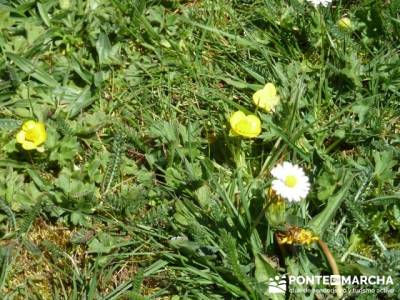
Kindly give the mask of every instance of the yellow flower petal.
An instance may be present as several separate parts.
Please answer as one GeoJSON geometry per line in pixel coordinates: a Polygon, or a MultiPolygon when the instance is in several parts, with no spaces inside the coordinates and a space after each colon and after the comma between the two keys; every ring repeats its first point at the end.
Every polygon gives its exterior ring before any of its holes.
{"type": "Polygon", "coordinates": [[[35,149],[39,152],[43,153],[45,150],[46,149],[42,146],[38,147],[35,149]]]}
{"type": "Polygon", "coordinates": [[[35,121],[31,120],[24,122],[23,126],[22,124],[22,129],[23,131],[27,131],[33,129],[36,125],[37,123],[35,121]]]}
{"type": "Polygon", "coordinates": [[[247,118],[247,120],[250,124],[250,133],[253,135],[258,136],[261,132],[261,122],[259,118],[255,115],[248,115],[247,118]]]}
{"type": "Polygon", "coordinates": [[[253,102],[259,107],[267,111],[268,112],[274,111],[275,106],[279,103],[280,98],[277,96],[277,92],[275,86],[271,83],[267,83],[264,87],[264,88],[254,93],[253,98],[253,102]]]}
{"type": "Polygon", "coordinates": [[[266,97],[273,97],[277,95],[277,92],[275,86],[271,83],[267,83],[263,89],[263,92],[266,97]]]}
{"type": "Polygon", "coordinates": [[[231,127],[234,128],[238,122],[242,119],[246,117],[246,115],[241,111],[236,111],[236,112],[232,114],[229,120],[231,127]]]}
{"type": "Polygon", "coordinates": [[[33,129],[32,130],[34,133],[35,138],[34,143],[37,145],[43,144],[46,140],[47,139],[47,135],[44,124],[40,122],[38,122],[37,124],[36,122],[36,127],[33,129]]]}
{"type": "Polygon", "coordinates": [[[37,148],[37,146],[32,142],[28,141],[24,141],[22,144],[22,148],[26,150],[32,150],[37,148]]]}
{"type": "Polygon", "coordinates": [[[17,143],[23,144],[21,143],[25,142],[25,132],[22,130],[18,132],[16,136],[16,139],[17,143]]]}
{"type": "Polygon", "coordinates": [[[277,236],[280,244],[288,244],[309,245],[313,243],[314,242],[319,240],[319,237],[315,235],[310,231],[309,230],[297,227],[293,227],[288,230],[289,231],[283,232],[279,232],[277,236]]]}

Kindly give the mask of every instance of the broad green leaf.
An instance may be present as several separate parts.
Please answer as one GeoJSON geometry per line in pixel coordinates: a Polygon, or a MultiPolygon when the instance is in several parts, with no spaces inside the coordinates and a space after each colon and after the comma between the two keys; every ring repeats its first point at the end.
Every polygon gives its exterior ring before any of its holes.
{"type": "Polygon", "coordinates": [[[98,55],[100,64],[105,64],[108,60],[109,55],[111,51],[112,46],[107,35],[103,33],[100,33],[99,36],[98,40],[96,43],[96,48],[98,55]]]}
{"type": "Polygon", "coordinates": [[[89,86],[86,86],[84,90],[81,93],[77,100],[71,103],[68,114],[69,118],[73,118],[78,115],[81,111],[90,105],[94,102],[94,98],[91,95],[89,86]]]}
{"type": "Polygon", "coordinates": [[[26,170],[29,175],[38,188],[42,191],[49,191],[51,186],[50,185],[45,179],[42,179],[38,172],[28,168],[26,170]]]}
{"type": "Polygon", "coordinates": [[[100,33],[98,39],[96,43],[96,48],[98,55],[100,65],[101,64],[112,64],[119,63],[119,52],[120,48],[119,44],[112,46],[110,41],[107,35],[103,33],[100,33]]]}
{"type": "Polygon", "coordinates": [[[396,167],[397,161],[393,159],[393,153],[389,151],[385,151],[383,152],[374,152],[373,155],[375,163],[375,165],[374,176],[380,181],[384,182],[390,180],[394,178],[394,175],[392,170],[395,165],[396,167]]]}
{"type": "Polygon", "coordinates": [[[267,258],[262,255],[263,254],[257,254],[255,258],[255,277],[257,281],[257,282],[266,284],[267,282],[268,284],[269,279],[274,277],[276,274],[276,272],[269,262],[267,262],[267,258]]]}
{"type": "Polygon", "coordinates": [[[38,11],[43,21],[46,25],[48,27],[50,27],[51,23],[51,21],[49,17],[47,9],[44,5],[39,2],[37,4],[38,11]]]}
{"type": "Polygon", "coordinates": [[[195,193],[197,199],[201,207],[207,207],[210,202],[210,199],[212,195],[210,189],[208,185],[203,185],[203,186],[196,190],[195,193]]]}
{"type": "Polygon", "coordinates": [[[112,244],[105,245],[96,238],[94,238],[88,245],[88,253],[110,253],[113,248],[112,244]]]}
{"type": "Polygon", "coordinates": [[[328,172],[324,172],[317,180],[318,186],[317,190],[318,188],[317,196],[319,200],[324,201],[328,199],[329,199],[334,192],[336,188],[337,184],[337,177],[332,173],[328,172]]]}
{"type": "Polygon", "coordinates": [[[334,196],[330,199],[327,200],[327,205],[321,213],[320,213],[311,220],[308,225],[318,235],[322,236],[325,231],[328,227],[330,223],[335,215],[337,210],[340,206],[345,198],[348,191],[352,183],[351,177],[347,174],[343,179],[344,184],[340,191],[334,196]]]}
{"type": "Polygon", "coordinates": [[[237,43],[237,45],[245,47],[254,48],[258,48],[260,47],[260,43],[254,40],[246,39],[234,34],[231,34],[216,28],[217,27],[208,26],[191,20],[186,18],[182,18],[182,21],[186,22],[192,25],[202,29],[225,37],[237,43]]]}
{"type": "Polygon", "coordinates": [[[36,23],[32,22],[25,22],[25,29],[27,37],[28,42],[31,46],[35,41],[36,39],[42,35],[45,31],[43,27],[42,26],[38,26],[36,23]]]}
{"type": "Polygon", "coordinates": [[[28,60],[24,58],[9,52],[8,51],[7,55],[21,70],[30,75],[34,78],[47,85],[47,86],[55,88],[59,85],[58,82],[47,73],[34,65],[28,60]]]}
{"type": "Polygon", "coordinates": [[[13,24],[13,20],[14,19],[10,18],[10,11],[8,7],[3,5],[0,5],[0,30],[4,28],[6,28],[12,25],[13,24]]]}
{"type": "Polygon", "coordinates": [[[2,159],[4,160],[0,160],[0,167],[9,167],[19,169],[29,168],[30,165],[28,163],[20,162],[9,159],[2,159]]]}
{"type": "Polygon", "coordinates": [[[277,273],[269,260],[266,256],[262,254],[258,254],[255,258],[255,277],[258,283],[262,285],[265,289],[264,295],[269,297],[265,299],[280,300],[286,299],[284,296],[285,294],[283,289],[281,293],[274,294],[269,292],[270,285],[275,283],[279,285],[280,281],[280,276],[276,276],[277,273]]]}

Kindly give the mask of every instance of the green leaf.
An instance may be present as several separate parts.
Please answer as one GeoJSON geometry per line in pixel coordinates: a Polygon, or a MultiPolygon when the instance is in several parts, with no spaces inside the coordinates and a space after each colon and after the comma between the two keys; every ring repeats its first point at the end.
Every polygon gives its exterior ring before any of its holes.
{"type": "Polygon", "coordinates": [[[32,179],[33,181],[36,185],[41,191],[47,191],[50,189],[45,183],[37,172],[33,170],[28,168],[29,169],[26,169],[27,172],[32,179]]]}
{"type": "Polygon", "coordinates": [[[9,167],[17,169],[21,169],[28,168],[30,167],[28,163],[20,162],[12,160],[6,159],[2,160],[0,160],[0,167],[9,167]]]}
{"type": "Polygon", "coordinates": [[[108,253],[111,251],[113,247],[109,245],[105,245],[96,238],[95,238],[89,243],[88,248],[88,253],[108,253]]]}
{"type": "Polygon", "coordinates": [[[318,179],[317,181],[318,185],[318,191],[317,196],[319,200],[324,201],[328,199],[334,192],[336,188],[337,184],[337,177],[332,173],[328,172],[324,172],[318,179]]]}
{"type": "Polygon", "coordinates": [[[257,90],[262,88],[264,86],[257,84],[251,84],[243,81],[235,80],[225,77],[221,77],[218,79],[222,80],[229,85],[234,87],[238,89],[247,89],[249,88],[256,91],[257,90]]]}
{"type": "Polygon", "coordinates": [[[331,221],[335,215],[337,210],[340,206],[345,198],[348,191],[352,183],[352,179],[348,174],[344,176],[344,185],[341,189],[337,194],[327,201],[327,205],[321,213],[320,213],[311,220],[308,225],[316,234],[322,236],[325,231],[328,227],[331,221]]]}
{"type": "Polygon", "coordinates": [[[365,118],[370,110],[371,108],[369,103],[365,101],[360,101],[359,103],[355,104],[352,108],[352,112],[358,114],[359,121],[362,123],[364,122],[365,118]]]}
{"type": "MultiPolygon", "coordinates": [[[[25,22],[25,29],[27,37],[28,42],[31,46],[45,31],[43,27],[39,26],[32,22],[25,22]]],[[[38,7],[42,7],[39,5],[38,3],[38,7]]]]}
{"type": "Polygon", "coordinates": [[[10,11],[8,7],[3,5],[0,5],[0,30],[3,29],[4,29],[12,25],[13,24],[13,20],[10,17],[10,11]]]}
{"type": "Polygon", "coordinates": [[[375,169],[373,174],[379,181],[384,182],[388,181],[394,178],[394,175],[392,170],[395,165],[396,167],[397,161],[393,159],[393,153],[390,151],[385,151],[383,152],[374,152],[373,155],[375,163],[375,169]]]}
{"type": "Polygon", "coordinates": [[[89,86],[86,86],[82,92],[81,93],[77,100],[71,103],[68,114],[69,118],[73,118],[79,114],[82,110],[90,105],[94,102],[94,98],[91,95],[89,86]]]}
{"type": "Polygon", "coordinates": [[[166,170],[165,175],[166,181],[169,186],[174,187],[179,187],[184,181],[185,183],[185,178],[183,174],[178,170],[174,168],[171,167],[166,170]]]}
{"type": "Polygon", "coordinates": [[[48,27],[52,26],[51,25],[51,21],[48,14],[48,10],[44,5],[39,2],[37,4],[37,8],[42,20],[46,25],[48,27]]]}
{"type": "Polygon", "coordinates": [[[257,254],[255,258],[255,277],[258,283],[268,283],[269,279],[270,278],[274,277],[276,274],[276,272],[269,262],[267,262],[267,258],[262,255],[263,254],[257,254]]]}
{"type": "Polygon", "coordinates": [[[197,199],[201,207],[207,207],[210,202],[211,194],[211,193],[210,189],[208,185],[203,185],[203,186],[196,190],[195,193],[197,199]]]}
{"type": "Polygon", "coordinates": [[[151,265],[146,268],[143,273],[143,276],[147,277],[148,276],[155,274],[161,269],[162,269],[169,264],[167,261],[163,260],[159,259],[161,260],[158,260],[151,265]]]}
{"type": "Polygon", "coordinates": [[[58,82],[47,73],[34,65],[28,60],[24,58],[9,52],[5,54],[21,69],[21,70],[30,75],[34,78],[47,85],[47,86],[55,88],[59,85],[58,82]]]}
{"type": "Polygon", "coordinates": [[[59,4],[61,9],[64,10],[65,10],[69,9],[71,5],[71,1],[69,0],[59,0],[59,4]]]}
{"type": "Polygon", "coordinates": [[[272,294],[268,292],[268,287],[271,283],[270,279],[273,279],[273,282],[279,282],[279,276],[275,277],[277,273],[272,265],[274,263],[269,261],[268,257],[262,254],[258,254],[255,258],[255,277],[257,282],[264,285],[266,290],[264,295],[268,297],[265,299],[277,300],[281,300],[285,299],[284,293],[280,294],[272,294]]]}
{"type": "Polygon", "coordinates": [[[114,64],[119,63],[119,55],[120,45],[118,44],[112,46],[110,41],[107,35],[103,33],[100,33],[98,39],[96,43],[96,48],[98,55],[100,65],[101,64],[114,64]]]}
{"type": "Polygon", "coordinates": [[[49,157],[50,161],[58,161],[60,165],[66,165],[75,157],[76,153],[80,150],[80,146],[77,140],[76,136],[66,136],[61,139],[56,140],[54,146],[50,144],[53,141],[49,141],[49,148],[51,151],[49,157]],[[50,148],[50,146],[54,147],[50,148]]]}
{"type": "Polygon", "coordinates": [[[99,233],[97,237],[90,241],[88,245],[88,252],[91,253],[110,253],[114,247],[115,248],[117,245],[117,238],[106,233],[99,233]]]}
{"type": "Polygon", "coordinates": [[[21,121],[13,119],[0,119],[0,130],[11,131],[9,130],[14,130],[20,127],[22,123],[21,121]]]}

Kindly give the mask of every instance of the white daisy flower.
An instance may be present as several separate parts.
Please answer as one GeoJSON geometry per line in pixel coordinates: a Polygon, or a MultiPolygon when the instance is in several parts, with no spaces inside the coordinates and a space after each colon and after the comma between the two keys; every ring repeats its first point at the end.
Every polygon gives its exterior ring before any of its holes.
{"type": "Polygon", "coordinates": [[[272,181],[272,188],[277,194],[291,202],[297,202],[306,197],[310,189],[309,179],[304,172],[300,167],[289,162],[283,162],[271,170],[271,173],[276,179],[272,181]]]}
{"type": "Polygon", "coordinates": [[[306,0],[309,2],[315,6],[315,7],[319,5],[325,6],[325,7],[329,5],[332,1],[333,0],[306,0]]]}

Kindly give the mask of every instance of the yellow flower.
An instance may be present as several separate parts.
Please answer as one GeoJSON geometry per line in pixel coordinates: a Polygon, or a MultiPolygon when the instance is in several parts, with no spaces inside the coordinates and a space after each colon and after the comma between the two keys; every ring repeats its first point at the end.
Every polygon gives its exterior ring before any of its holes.
{"type": "Polygon", "coordinates": [[[268,112],[273,112],[275,108],[275,106],[279,103],[280,99],[281,98],[277,95],[277,91],[275,87],[272,83],[268,83],[261,89],[254,93],[253,98],[253,102],[259,107],[267,111],[268,112]]]}
{"type": "Polygon", "coordinates": [[[45,127],[43,123],[31,120],[25,122],[22,126],[21,130],[17,133],[16,137],[16,141],[21,144],[23,149],[27,150],[31,150],[36,149],[41,152],[44,150],[43,147],[39,147],[47,140],[47,135],[45,127]]]}
{"type": "Polygon", "coordinates": [[[248,138],[253,138],[258,136],[261,132],[261,122],[259,118],[255,115],[246,115],[241,111],[237,111],[231,115],[229,121],[231,126],[230,135],[235,136],[239,135],[248,138]]]}
{"type": "Polygon", "coordinates": [[[309,245],[314,242],[319,240],[320,239],[316,236],[309,230],[297,227],[291,227],[288,231],[284,232],[278,232],[277,237],[279,244],[287,244],[291,245],[294,244],[305,245],[309,245]]]}
{"type": "Polygon", "coordinates": [[[350,30],[352,26],[351,24],[351,20],[347,17],[345,17],[341,18],[341,19],[337,21],[337,24],[340,29],[344,31],[349,30],[350,30]]]}

